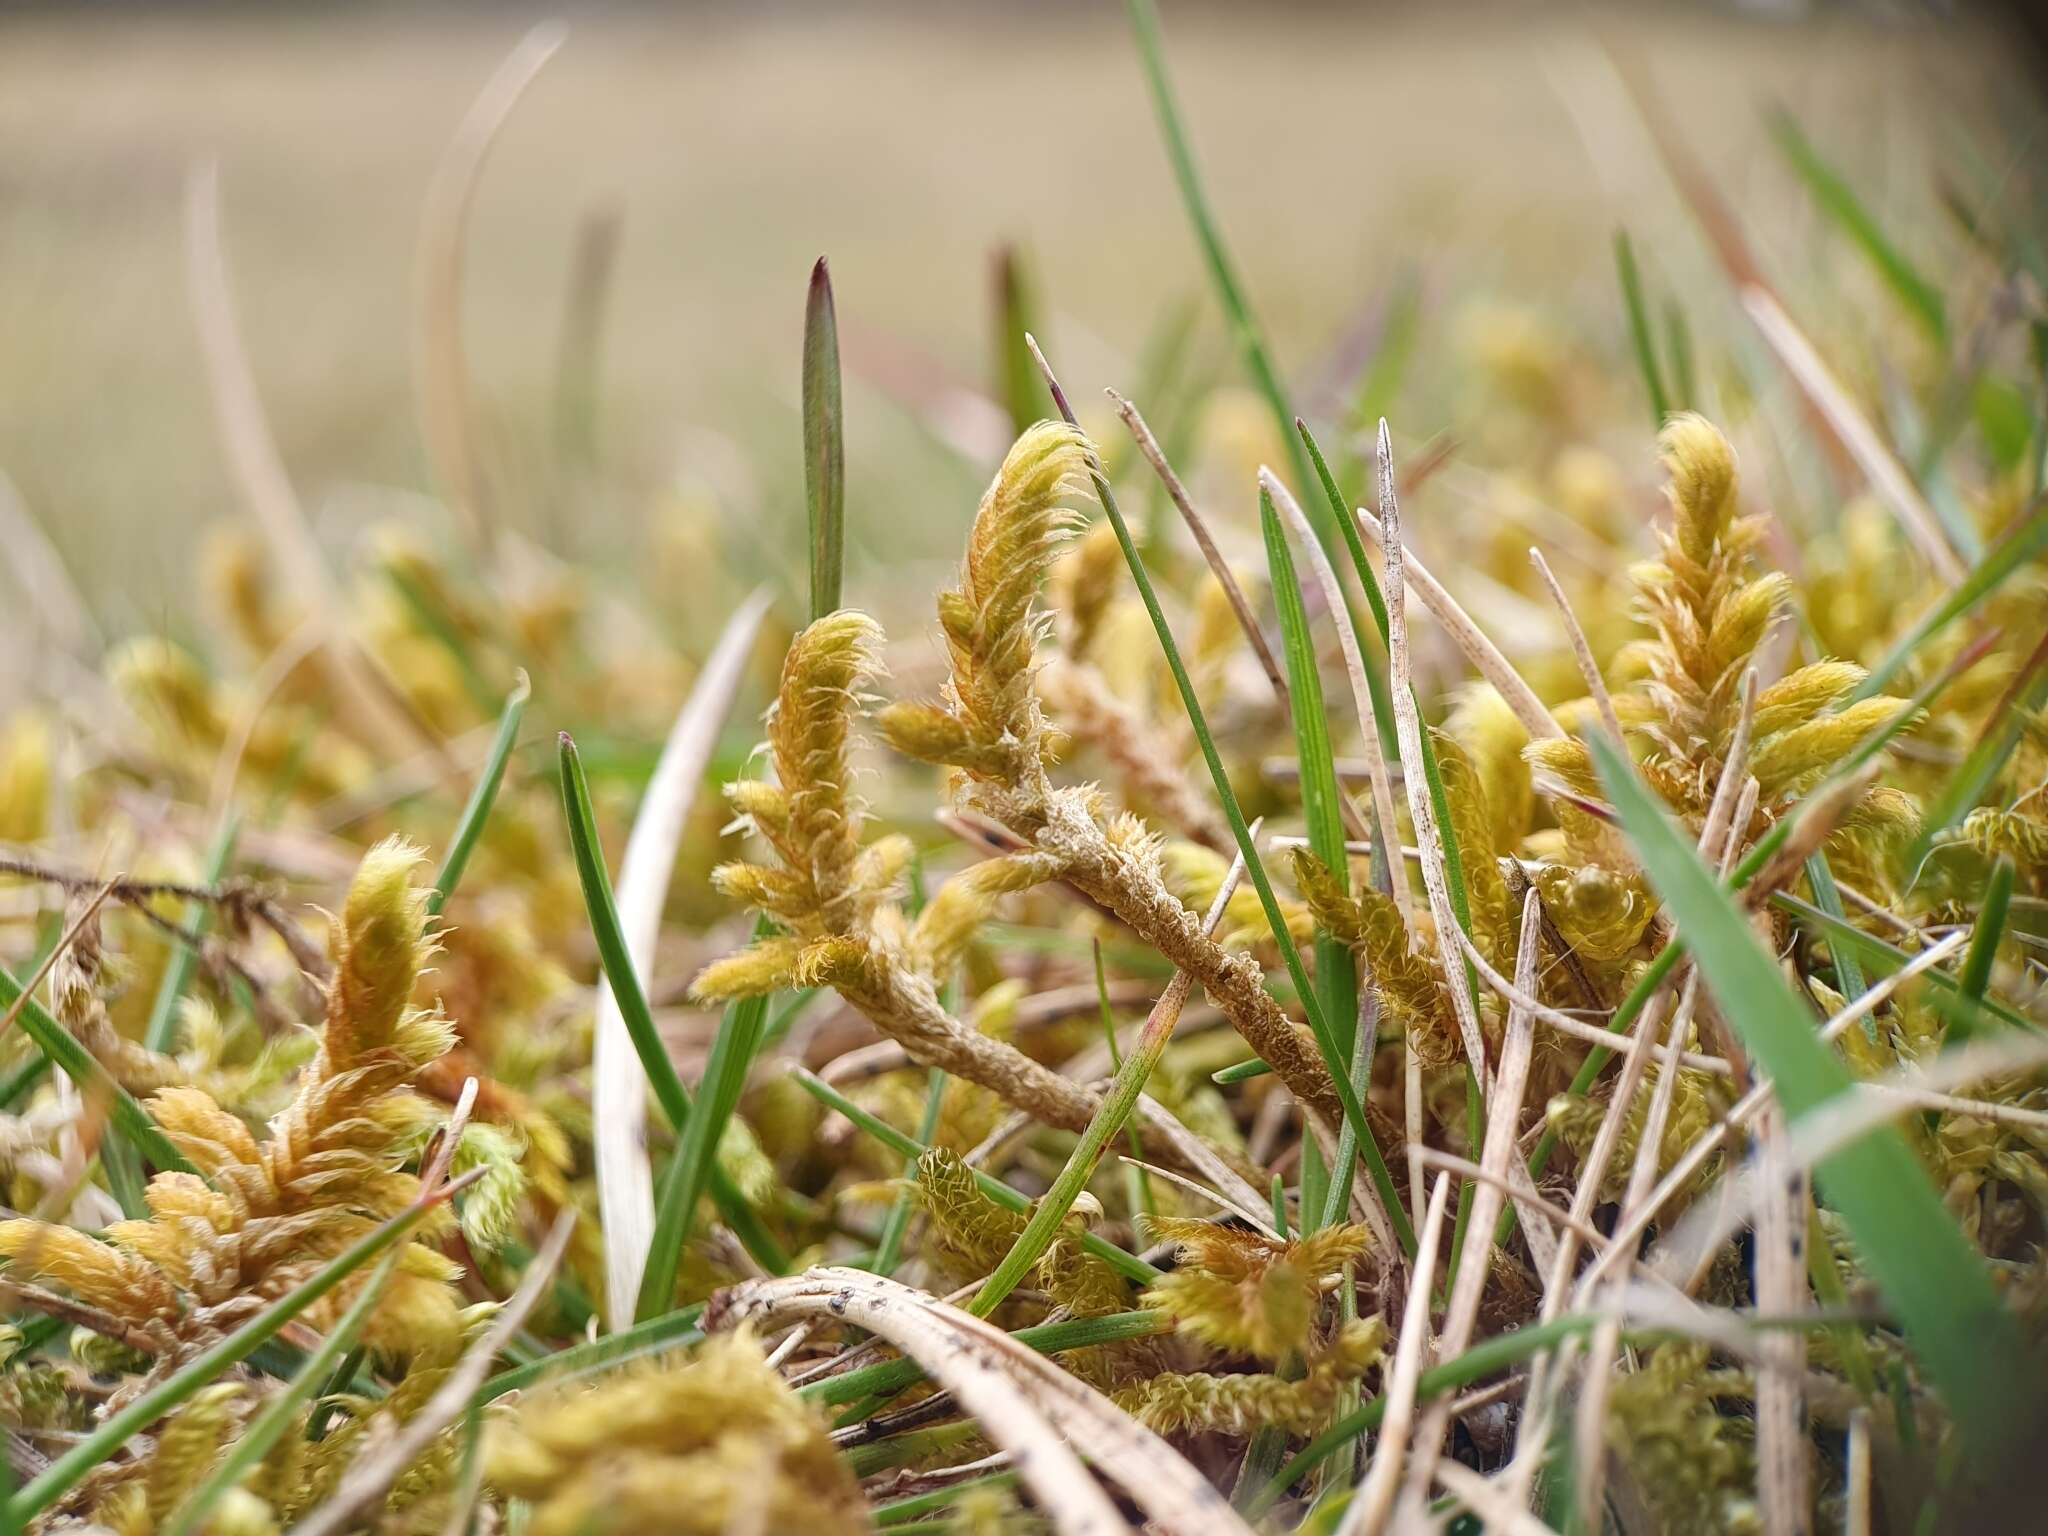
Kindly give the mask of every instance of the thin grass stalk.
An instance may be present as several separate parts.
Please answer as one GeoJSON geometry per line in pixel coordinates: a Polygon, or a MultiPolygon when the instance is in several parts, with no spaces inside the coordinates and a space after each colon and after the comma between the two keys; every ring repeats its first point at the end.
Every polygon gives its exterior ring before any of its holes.
{"type": "MultiPolygon", "coordinates": [[[[1295,566],[1269,488],[1261,486],[1260,519],[1289,678],[1289,711],[1295,731],[1300,791],[1311,850],[1345,892],[1349,890],[1349,863],[1345,849],[1344,800],[1337,779],[1317,655],[1295,566]]],[[[1315,935],[1315,976],[1321,987],[1322,1007],[1348,1057],[1355,1034],[1357,1002],[1356,964],[1349,950],[1324,929],[1315,935]]],[[[1262,466],[1262,480],[1274,478],[1262,466]]]]}
{"type": "Polygon", "coordinates": [[[1617,229],[1614,238],[1614,254],[1631,339],[1639,369],[1643,377],[1653,416],[1653,429],[1660,429],[1671,411],[1670,400],[1659,368],[1654,339],[1650,326],[1639,273],[1631,241],[1625,229],[1617,229]]]}
{"type": "Polygon", "coordinates": [[[504,700],[497,731],[483,769],[464,808],[446,854],[435,879],[426,908],[429,917],[438,917],[457,887],[487,823],[514,748],[531,693],[531,681],[523,669],[516,674],[514,685],[504,700]]]}
{"type": "Polygon", "coordinates": [[[1110,389],[1108,394],[1143,456],[1154,471],[1190,533],[1237,620],[1274,693],[1284,707],[1289,703],[1289,683],[1244,593],[1197,508],[1134,404],[1110,389]]]}
{"type": "Polygon", "coordinates": [[[2004,935],[2015,881],[2015,864],[2010,854],[2000,854],[1987,880],[1959,981],[1964,1000],[1974,1004],[1981,1003],[1987,994],[1996,960],[1998,947],[2004,935]]]}
{"type": "MultiPolygon", "coordinates": [[[[1209,274],[1247,368],[1274,415],[1276,427],[1288,439],[1294,474],[1304,489],[1314,482],[1311,465],[1289,428],[1296,417],[1210,207],[1175,98],[1165,58],[1158,16],[1152,0],[1128,0],[1128,10],[1162,135],[1184,205],[1202,251],[1209,274]]],[[[1318,525],[1318,537],[1327,549],[1331,541],[1331,527],[1318,525]]]]}
{"type": "MultiPolygon", "coordinates": [[[[793,1075],[796,1082],[820,1102],[844,1116],[858,1128],[907,1160],[916,1160],[927,1148],[851,1101],[808,1070],[800,1070],[793,1075]]],[[[1140,1286],[1157,1278],[1159,1271],[1152,1265],[1092,1233],[1084,1233],[1080,1245],[1140,1286]]],[[[1012,1187],[977,1168],[971,1170],[982,1193],[1014,1213],[1029,1213],[1033,1201],[1012,1187]]]]}
{"type": "MultiPolygon", "coordinates": [[[[1092,945],[1093,970],[1100,1019],[1113,1072],[1120,1073],[1124,1069],[1122,1055],[1117,1039],[1101,944],[1098,939],[1092,945]]],[[[1127,1162],[1125,1166],[1128,1204],[1135,1217],[1152,1218],[1158,1213],[1149,1178],[1143,1168],[1127,1162]]],[[[1127,1123],[1126,1132],[1131,1159],[1142,1159],[1144,1148],[1136,1128],[1127,1123]]],[[[928,1127],[919,1138],[927,1142],[932,1138],[928,1127]]]]}

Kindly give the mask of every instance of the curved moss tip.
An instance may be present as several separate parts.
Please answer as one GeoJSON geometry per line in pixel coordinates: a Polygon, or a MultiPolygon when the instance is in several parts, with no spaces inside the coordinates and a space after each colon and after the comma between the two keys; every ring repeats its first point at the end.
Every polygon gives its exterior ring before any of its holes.
{"type": "Polygon", "coordinates": [[[1658,434],[1661,456],[1669,481],[1667,492],[1676,516],[1679,534],[1687,554],[1700,560],[1734,515],[1737,461],[1732,447],[1719,429],[1698,413],[1684,411],[1672,417],[1658,434]]]}
{"type": "Polygon", "coordinates": [[[329,1009],[328,1052],[337,1063],[390,1043],[427,956],[426,910],[431,891],[414,878],[427,861],[423,849],[400,837],[390,837],[374,846],[364,857],[350,886],[335,946],[336,974],[329,1009]]]}

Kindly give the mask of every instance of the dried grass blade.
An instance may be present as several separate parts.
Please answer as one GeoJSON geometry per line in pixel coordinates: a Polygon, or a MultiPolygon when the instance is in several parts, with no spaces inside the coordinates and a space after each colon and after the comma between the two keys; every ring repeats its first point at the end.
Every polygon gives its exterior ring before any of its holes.
{"type": "Polygon", "coordinates": [[[489,154],[512,110],[567,36],[564,24],[550,20],[532,28],[499,65],[462,120],[436,168],[422,215],[417,256],[418,325],[415,370],[422,429],[429,457],[451,509],[474,549],[489,550],[496,534],[486,506],[462,327],[462,290],[465,241],[470,210],[489,154]]]}
{"type": "Polygon", "coordinates": [[[222,448],[237,490],[284,579],[321,629],[323,666],[345,702],[376,735],[439,755],[440,749],[347,635],[330,575],[270,430],[233,304],[221,235],[218,165],[210,163],[193,170],[186,188],[186,248],[189,295],[222,448]]]}
{"type": "Polygon", "coordinates": [[[1021,1476],[1062,1536],[1094,1536],[1128,1532],[1128,1525],[1072,1447],[1078,1443],[1105,1474],[1116,1480],[1162,1532],[1196,1536],[1232,1532],[1250,1536],[1250,1530],[1202,1475],[1173,1449],[1094,1390],[1000,1329],[922,1292],[865,1272],[827,1266],[789,1279],[748,1281],[717,1294],[705,1315],[708,1329],[720,1332],[750,1321],[762,1326],[817,1317],[841,1320],[882,1336],[910,1356],[978,1422],[995,1446],[1011,1453],[1021,1476]]]}

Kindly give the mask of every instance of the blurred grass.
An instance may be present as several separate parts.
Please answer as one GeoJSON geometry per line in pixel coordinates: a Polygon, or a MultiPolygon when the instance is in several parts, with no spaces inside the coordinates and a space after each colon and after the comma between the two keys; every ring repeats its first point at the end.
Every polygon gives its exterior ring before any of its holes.
{"type": "MultiPolygon", "coordinates": [[[[466,331],[513,522],[544,531],[549,397],[580,220],[606,207],[624,211],[596,417],[601,477],[576,496],[571,552],[621,569],[637,558],[649,509],[680,488],[714,495],[738,530],[734,581],[772,572],[803,524],[792,294],[820,251],[832,258],[847,358],[849,598],[866,599],[885,508],[890,562],[949,560],[979,476],[875,390],[876,367],[989,389],[993,251],[1012,240],[1028,255],[1047,326],[1080,397],[1130,370],[1165,301],[1204,290],[1120,13],[1106,6],[1027,15],[987,9],[572,15],[569,41],[513,118],[484,181],[472,228],[466,331]]],[[[346,12],[15,16],[0,34],[0,458],[112,630],[188,625],[190,545],[204,522],[231,509],[183,296],[177,188],[194,159],[219,155],[231,273],[286,460],[333,546],[382,506],[349,488],[426,486],[411,396],[411,269],[416,221],[440,146],[522,23],[498,12],[346,12]]],[[[1538,300],[1620,338],[1606,248],[1618,216],[1707,324],[1726,302],[1660,175],[1625,118],[1602,107],[1592,33],[1493,10],[1441,17],[1166,6],[1181,100],[1211,194],[1285,374],[1311,398],[1344,326],[1419,268],[1427,305],[1480,292],[1538,300]]],[[[1829,19],[1781,26],[1698,12],[1605,20],[1646,62],[1787,280],[1835,279],[1845,305],[1867,290],[1773,150],[1762,104],[1780,102],[1837,155],[1877,217],[1927,207],[1928,169],[1966,132],[1995,159],[2022,87],[1982,35],[1829,19]]],[[[1439,313],[1429,314],[1402,415],[1458,431],[1439,313]]],[[[1915,217],[1916,258],[1938,269],[1948,229],[1915,217]]]]}

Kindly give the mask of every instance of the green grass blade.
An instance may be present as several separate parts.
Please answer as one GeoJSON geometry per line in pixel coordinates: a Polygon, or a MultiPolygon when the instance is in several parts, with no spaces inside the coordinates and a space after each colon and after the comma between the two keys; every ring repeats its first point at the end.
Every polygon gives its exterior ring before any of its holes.
{"type": "Polygon", "coordinates": [[[1887,653],[1849,697],[1851,702],[1880,693],[1908,664],[1924,644],[1973,611],[2015,571],[2048,551],[2048,504],[2037,504],[2023,521],[2013,528],[1932,611],[1919,620],[1887,653]]]}
{"type": "MultiPolygon", "coordinates": [[[[1167,68],[1157,12],[1152,0],[1128,0],[1128,9],[1155,110],[1176,181],[1216,293],[1254,383],[1272,411],[1277,428],[1288,440],[1296,486],[1305,494],[1314,479],[1307,458],[1289,430],[1296,417],[1220,232],[1201,181],[1167,68]]],[[[1327,517],[1319,514],[1312,496],[1304,501],[1326,549],[1332,541],[1327,517]]]]}
{"type": "MultiPolygon", "coordinates": [[[[1361,637],[1360,650],[1384,760],[1391,765],[1401,761],[1385,661],[1390,629],[1384,594],[1367,559],[1356,523],[1329,467],[1306,423],[1297,417],[1294,427],[1309,457],[1331,517],[1339,529],[1373,616],[1378,645],[1374,650],[1368,637],[1361,637]]],[[[1376,839],[1374,854],[1375,883],[1391,892],[1391,868],[1380,845],[1385,839],[1376,839]]]]}
{"type": "Polygon", "coordinates": [[[764,1035],[770,998],[764,995],[737,999],[725,1009],[705,1066],[694,1109],[684,1126],[660,1189],[656,1221],[636,1309],[636,1321],[644,1321],[671,1309],[684,1248],[724,1130],[738,1102],[764,1035]]]}
{"type": "MultiPolygon", "coordinates": [[[[1773,893],[1770,903],[1834,945],[1854,948],[1868,965],[1892,972],[1911,962],[1912,954],[1785,891],[1773,893]]],[[[1922,972],[1919,980],[1933,990],[1930,1003],[1952,1023],[1968,1030],[1983,1017],[1993,1018],[2005,1027],[2029,1031],[2039,1031],[2039,1026],[1989,995],[1973,1002],[1965,996],[1960,980],[1937,968],[1922,972]]]]}
{"type": "Polygon", "coordinates": [[[1040,415],[1040,384],[1024,337],[1039,329],[1035,290],[1021,252],[1013,245],[1005,245],[997,252],[995,268],[996,356],[999,376],[997,396],[1009,416],[1012,435],[1021,435],[1040,415]]]}
{"type": "MultiPolygon", "coordinates": [[[[2019,1374],[2024,1357],[2015,1321],[2001,1304],[1984,1264],[1945,1209],[1930,1177],[1894,1129],[1884,1126],[1822,1159],[1817,1170],[1821,1190],[1843,1215],[1867,1264],[1950,1407],[1972,1457],[1984,1463],[2006,1443],[2026,1396],[2019,1374]]],[[[1723,1012],[1770,1077],[1793,1126],[1853,1087],[1847,1069],[1816,1037],[1812,1019],[1739,909],[1650,794],[1618,747],[1597,736],[1588,745],[1638,858],[1697,959],[1700,973],[1723,1012]]]]}
{"type": "Polygon", "coordinates": [[[1036,1203],[1023,1231],[967,1306],[976,1317],[986,1317],[1014,1290],[1059,1234],[1074,1203],[1094,1173],[1105,1146],[1128,1122],[1149,1077],[1166,1049],[1189,992],[1186,976],[1177,974],[1155,1006],[1134,1049],[1124,1059],[1110,1087],[1046,1194],[1036,1203]]]}
{"type": "Polygon", "coordinates": [[[427,915],[438,916],[457,887],[484,829],[502,782],[532,692],[527,674],[521,669],[504,701],[497,730],[482,772],[467,801],[428,898],[427,915]]]}
{"type": "Polygon", "coordinates": [[[410,1231],[427,1209],[415,1205],[385,1221],[284,1296],[182,1366],[179,1370],[104,1419],[91,1433],[81,1438],[8,1501],[9,1518],[23,1524],[55,1503],[138,1433],[177,1407],[273,1337],[293,1319],[410,1231]]]}
{"type": "Polygon", "coordinates": [[[1686,410],[1699,398],[1696,380],[1692,339],[1683,308],[1675,298],[1667,301],[1665,317],[1666,325],[1667,350],[1671,361],[1671,404],[1674,410],[1686,410]]]}
{"type": "MultiPolygon", "coordinates": [[[[1316,652],[1294,562],[1270,495],[1261,490],[1260,516],[1289,685],[1289,708],[1295,732],[1301,796],[1311,850],[1345,890],[1349,890],[1349,870],[1340,791],[1316,652]]],[[[1347,948],[1325,931],[1317,931],[1314,953],[1323,1010],[1348,1056],[1356,1027],[1357,983],[1355,959],[1347,948]]]]}
{"type": "MultiPolygon", "coordinates": [[[[879,1239],[873,1267],[876,1274],[892,1276],[899,1263],[913,1205],[911,1191],[905,1187],[893,1202],[879,1239]]],[[[926,1100],[921,1114],[917,1139],[920,1143],[929,1145],[936,1133],[949,1077],[942,1069],[932,1068],[928,1076],[926,1100]]],[[[908,1158],[905,1163],[903,1178],[907,1181],[914,1177],[916,1159],[908,1158]]]]}
{"type": "MultiPolygon", "coordinates": [[[[664,1114],[679,1137],[684,1133],[691,1115],[691,1101],[660,1039],[624,937],[597,834],[588,786],[572,737],[564,731],[558,736],[562,790],[571,844],[601,964],[633,1044],[664,1114]]],[[[777,1274],[786,1271],[789,1261],[715,1160],[707,1175],[711,1194],[728,1226],[763,1267],[777,1274]]]]}
{"type": "Polygon", "coordinates": [[[1639,369],[1643,377],[1653,416],[1653,428],[1660,429],[1671,411],[1671,401],[1660,370],[1638,268],[1629,236],[1625,230],[1617,230],[1614,239],[1615,262],[1624,300],[1631,339],[1639,369]]]}
{"type": "MultiPolygon", "coordinates": [[[[1846,916],[1832,871],[1824,852],[1817,851],[1807,859],[1806,870],[1818,906],[1838,920],[1846,921],[1846,916]]],[[[1843,995],[1852,1002],[1868,988],[1860,963],[1851,948],[1832,955],[1843,995]]],[[[1866,1018],[1866,1029],[1873,1028],[1872,1022],[1866,1018]]]]}
{"type": "MultiPolygon", "coordinates": [[[[166,1054],[176,1050],[176,1028],[178,1005],[197,963],[197,954],[189,945],[175,944],[168,959],[144,1031],[143,1044],[152,1051],[166,1054]]],[[[240,822],[233,810],[224,813],[209,851],[201,883],[217,886],[232,857],[240,822]]],[[[205,933],[211,914],[208,904],[196,901],[187,903],[183,913],[184,926],[196,935],[205,933]]]]}
{"type": "Polygon", "coordinates": [[[2015,866],[2010,854],[2000,854],[1987,881],[1976,924],[1959,979],[1965,1001],[1980,1005],[1986,997],[1996,960],[1998,946],[2004,936],[2015,879],[2015,866]]]}
{"type": "Polygon", "coordinates": [[[538,1360],[507,1369],[487,1380],[471,1402],[474,1409],[510,1392],[527,1389],[538,1384],[567,1382],[655,1354],[692,1345],[704,1337],[699,1325],[704,1305],[700,1303],[552,1353],[538,1360]]]}
{"type": "Polygon", "coordinates": [[[219,1499],[249,1473],[288,1430],[296,1429],[295,1418],[350,1347],[381,1296],[400,1254],[389,1252],[336,1325],[294,1375],[285,1389],[272,1396],[259,1415],[239,1432],[222,1459],[162,1528],[161,1536],[190,1536],[203,1529],[207,1517],[219,1499]]]}
{"type": "Polygon", "coordinates": [[[1271,1074],[1273,1068],[1261,1058],[1256,1056],[1217,1071],[1210,1075],[1210,1081],[1218,1086],[1229,1086],[1271,1074]]]}
{"type": "Polygon", "coordinates": [[[806,500],[810,543],[810,601],[813,620],[840,607],[844,557],[844,451],[841,373],[833,291],[826,259],[821,256],[812,269],[807,295],[801,370],[801,402],[806,500]]]}
{"type": "Polygon", "coordinates": [[[4,966],[0,966],[0,1011],[21,1004],[17,1023],[50,1062],[65,1072],[89,1103],[94,1095],[105,1095],[113,1130],[125,1138],[146,1161],[159,1169],[197,1172],[165,1136],[141,1104],[119,1084],[70,1032],[62,1027],[33,996],[26,996],[20,983],[4,966]]]}
{"type": "MultiPolygon", "coordinates": [[[[799,1070],[794,1076],[798,1084],[822,1103],[846,1117],[856,1127],[908,1160],[916,1160],[927,1148],[843,1096],[812,1073],[799,1070]]],[[[1084,1249],[1105,1261],[1134,1283],[1146,1285],[1160,1274],[1154,1266],[1090,1232],[1080,1240],[1084,1249]]],[[[971,1170],[982,1193],[1014,1213],[1028,1213],[1033,1205],[1030,1199],[1012,1187],[977,1169],[971,1170]]]]}
{"type": "MultiPolygon", "coordinates": [[[[1156,1216],[1157,1208],[1148,1172],[1140,1165],[1143,1155],[1142,1140],[1135,1125],[1127,1125],[1127,1136],[1132,1160],[1125,1167],[1128,1204],[1133,1217],[1143,1216],[1149,1218],[1156,1216]]],[[[1119,1047],[1107,980],[1102,946],[1098,938],[1092,943],[1093,974],[1097,996],[1099,1016],[1113,1073],[1121,1073],[1124,1059],[1119,1047]]],[[[932,1134],[927,1130],[920,1138],[929,1142],[932,1134]]]]}
{"type": "Polygon", "coordinates": [[[1770,114],[1770,131],[1774,143],[1807,188],[1820,210],[1861,250],[1902,305],[1936,343],[1945,342],[1948,332],[1946,309],[1940,292],[1888,237],[1848,183],[1816,150],[1790,113],[1781,109],[1770,114]]]}
{"type": "MultiPolygon", "coordinates": [[[[1289,933],[1273,887],[1252,840],[1249,827],[1210,730],[1207,719],[1142,558],[1110,484],[1097,473],[1094,484],[1160,644],[1213,785],[1278,948],[1347,1121],[1351,1122],[1361,1148],[1373,1143],[1360,1098],[1351,1086],[1347,1059],[1329,1025],[1299,953],[1289,933]]],[[[1406,1217],[1395,1203],[1387,1212],[1405,1252],[1414,1253],[1415,1236],[1406,1217]]],[[[1069,404],[1047,371],[1047,380],[1064,420],[1079,426],[1069,404]]]]}

